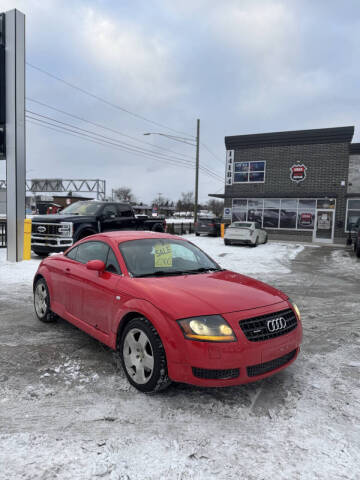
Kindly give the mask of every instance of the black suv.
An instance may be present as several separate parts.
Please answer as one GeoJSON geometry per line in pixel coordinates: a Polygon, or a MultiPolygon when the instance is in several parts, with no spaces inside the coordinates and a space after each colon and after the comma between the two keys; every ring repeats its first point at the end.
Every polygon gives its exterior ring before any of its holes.
{"type": "Polygon", "coordinates": [[[198,217],[198,219],[194,226],[195,235],[198,236],[201,234],[205,234],[215,236],[220,236],[221,224],[221,220],[220,218],[212,217],[198,217]]]}
{"type": "Polygon", "coordinates": [[[38,216],[34,216],[32,220],[32,224],[31,247],[34,253],[40,255],[46,255],[51,252],[60,252],[69,248],[72,244],[81,239],[90,235],[102,232],[118,230],[150,230],[158,232],[164,232],[166,227],[166,220],[159,218],[138,218],[135,216],[131,205],[123,203],[95,201],[79,201],[62,210],[59,214],[38,216]]]}

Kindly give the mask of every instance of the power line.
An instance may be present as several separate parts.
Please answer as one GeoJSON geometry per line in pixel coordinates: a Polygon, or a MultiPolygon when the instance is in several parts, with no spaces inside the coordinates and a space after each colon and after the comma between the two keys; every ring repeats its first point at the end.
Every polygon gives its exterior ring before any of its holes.
{"type": "MultiPolygon", "coordinates": [[[[39,114],[30,110],[26,110],[26,112],[41,118],[63,125],[72,129],[76,129],[92,136],[100,137],[101,140],[105,141],[109,141],[114,144],[121,146],[127,149],[127,151],[136,151],[142,153],[148,154],[155,157],[159,157],[166,158],[182,162],[183,163],[194,165],[193,161],[191,162],[182,158],[166,155],[162,153],[156,152],[132,145],[125,142],[121,142],[114,138],[105,136],[93,131],[81,128],[67,122],[63,122],[46,115],[39,114]]],[[[209,173],[214,176],[218,178],[223,178],[211,170],[206,167],[202,166],[202,170],[209,173]]]]}
{"type": "Polygon", "coordinates": [[[166,151],[192,159],[193,157],[189,155],[174,151],[170,149],[158,146],[124,133],[112,128],[96,122],[87,119],[68,112],[35,99],[28,97],[26,97],[27,100],[45,107],[47,108],[81,121],[117,134],[136,141],[143,144],[148,145],[161,150],[166,151]]]}
{"type": "MultiPolygon", "coordinates": [[[[73,131],[70,129],[66,129],[63,127],[51,124],[51,123],[27,116],[27,120],[31,123],[56,132],[62,133],[94,143],[118,150],[124,151],[125,149],[120,147],[115,144],[113,146],[110,142],[106,142],[99,140],[94,139],[94,138],[79,132],[73,131]]],[[[169,161],[159,158],[158,161],[162,161],[165,163],[169,163],[170,165],[179,166],[186,168],[194,169],[193,166],[174,163],[172,160],[169,161]]],[[[130,152],[137,156],[141,156],[143,159],[144,154],[134,152],[130,152]]]]}
{"type": "Polygon", "coordinates": [[[225,166],[225,165],[224,161],[223,161],[208,148],[206,144],[202,143],[201,144],[215,159],[224,166],[225,166]]]}
{"type": "MultiPolygon", "coordinates": [[[[77,131],[72,128],[67,128],[60,125],[55,125],[47,121],[40,118],[34,118],[27,114],[27,118],[32,123],[36,124],[45,128],[80,138],[102,145],[128,152],[141,157],[147,156],[154,160],[160,161],[175,166],[180,166],[186,168],[195,169],[194,164],[185,160],[174,159],[170,157],[166,157],[160,154],[161,156],[156,152],[156,155],[151,153],[143,152],[134,148],[130,148],[122,145],[116,142],[112,142],[105,139],[94,137],[90,131],[90,135],[77,131]]],[[[223,182],[223,180],[216,176],[210,171],[209,171],[204,167],[203,172],[215,180],[223,182]]]]}
{"type": "MultiPolygon", "coordinates": [[[[170,149],[151,144],[151,143],[140,140],[135,137],[126,134],[110,127],[104,125],[84,118],[73,114],[66,111],[37,100],[27,97],[27,100],[48,108],[63,114],[92,125],[112,132],[131,139],[143,144],[152,146],[154,148],[169,152],[176,155],[191,159],[193,162],[193,157],[170,149]]],[[[209,171],[220,177],[217,173],[206,167],[205,168],[209,171]]],[[[47,117],[55,121],[58,121],[51,117],[47,117]]],[[[126,144],[126,145],[134,146],[130,144],[126,144]]],[[[174,138],[173,137],[169,135],[170,138],[174,138]]],[[[134,147],[138,147],[136,144],[134,147]]]]}
{"type": "Polygon", "coordinates": [[[189,135],[188,133],[176,130],[169,127],[160,123],[147,118],[131,111],[99,96],[82,88],[47,71],[28,62],[25,63],[32,68],[66,85],[71,88],[76,90],[97,100],[103,103],[116,109],[124,112],[134,117],[142,120],[170,131],[183,134],[188,135],[195,139],[194,135],[189,135]]]}
{"type": "MultiPolygon", "coordinates": [[[[126,142],[122,142],[118,140],[111,137],[106,136],[93,131],[81,128],[73,124],[66,122],[61,121],[47,115],[40,114],[36,112],[30,110],[26,110],[26,112],[36,116],[72,128],[101,138],[102,139],[111,141],[128,148],[140,151],[144,153],[149,153],[153,155],[160,156],[164,156],[164,154],[146,149],[145,148],[132,145],[126,142]]],[[[171,157],[184,162],[190,162],[187,160],[175,157],[171,157]]]]}

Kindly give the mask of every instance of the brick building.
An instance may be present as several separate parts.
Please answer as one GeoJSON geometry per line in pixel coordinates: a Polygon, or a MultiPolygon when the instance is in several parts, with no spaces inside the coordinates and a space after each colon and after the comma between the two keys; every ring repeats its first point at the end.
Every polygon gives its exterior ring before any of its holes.
{"type": "Polygon", "coordinates": [[[226,155],[225,192],[221,195],[212,194],[213,197],[224,198],[225,203],[224,216],[232,220],[259,221],[268,232],[270,238],[343,243],[348,236],[349,224],[356,221],[360,216],[360,144],[351,144],[355,127],[345,127],[234,136],[225,137],[226,155]]]}

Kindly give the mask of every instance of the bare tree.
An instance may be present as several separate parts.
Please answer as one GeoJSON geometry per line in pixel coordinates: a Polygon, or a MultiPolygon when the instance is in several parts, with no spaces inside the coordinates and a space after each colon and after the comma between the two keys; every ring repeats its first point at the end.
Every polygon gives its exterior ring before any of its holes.
{"type": "Polygon", "coordinates": [[[132,203],[136,202],[136,198],[131,189],[132,188],[126,187],[122,187],[118,188],[113,191],[114,197],[117,200],[124,202],[132,203]]]}
{"type": "Polygon", "coordinates": [[[155,206],[159,207],[164,206],[168,206],[170,202],[170,200],[162,195],[161,194],[157,194],[159,195],[152,201],[152,205],[155,206]]]}
{"type": "Polygon", "coordinates": [[[176,206],[177,210],[182,211],[193,211],[194,209],[194,192],[190,191],[188,192],[182,192],[181,195],[180,199],[178,201],[176,206]]]}
{"type": "Polygon", "coordinates": [[[222,216],[224,207],[224,202],[218,200],[212,199],[207,202],[207,207],[214,215],[218,217],[222,216]]]}

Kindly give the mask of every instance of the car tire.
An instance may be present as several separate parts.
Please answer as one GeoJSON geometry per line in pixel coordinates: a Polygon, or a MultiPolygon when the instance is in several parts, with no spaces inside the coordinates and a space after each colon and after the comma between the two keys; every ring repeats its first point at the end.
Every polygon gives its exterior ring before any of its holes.
{"type": "Polygon", "coordinates": [[[144,393],[154,393],[164,389],[171,383],[167,371],[167,364],[165,350],[158,333],[152,324],[144,317],[139,317],[133,319],[126,325],[122,334],[119,349],[120,358],[126,376],[129,382],[138,390],[144,393]]]}
{"type": "Polygon", "coordinates": [[[152,227],[152,231],[160,233],[163,233],[164,232],[164,228],[162,224],[158,223],[156,224],[152,227]]]}
{"type": "Polygon", "coordinates": [[[230,245],[231,244],[229,240],[224,239],[224,244],[226,245],[230,245]]]}
{"type": "Polygon", "coordinates": [[[255,241],[252,245],[253,249],[254,248],[258,246],[258,239],[259,241],[258,236],[255,241]]]}
{"type": "Polygon", "coordinates": [[[41,277],[36,283],[34,289],[34,305],[35,313],[38,319],[43,322],[48,323],[52,322],[56,320],[56,316],[50,309],[50,299],[49,290],[45,279],[41,277]]]}
{"type": "Polygon", "coordinates": [[[196,236],[200,236],[200,233],[196,232],[195,234],[196,236]]]}

